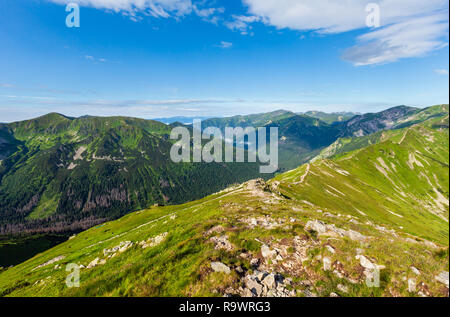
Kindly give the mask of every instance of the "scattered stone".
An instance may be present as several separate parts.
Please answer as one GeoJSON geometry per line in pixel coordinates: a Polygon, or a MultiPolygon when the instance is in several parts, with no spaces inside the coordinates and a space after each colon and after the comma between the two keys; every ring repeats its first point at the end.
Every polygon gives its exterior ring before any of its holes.
{"type": "Polygon", "coordinates": [[[35,270],[43,267],[54,263],[59,261],[65,258],[66,257],[62,255],[57,257],[56,257],[38,266],[33,269],[33,271],[35,270]]]}
{"type": "Polygon", "coordinates": [[[261,248],[261,252],[263,257],[267,259],[275,258],[277,254],[277,251],[273,250],[270,249],[269,246],[265,245],[264,244],[261,248]]]}
{"type": "Polygon", "coordinates": [[[268,230],[274,229],[279,227],[283,224],[276,221],[267,215],[266,217],[250,218],[241,219],[240,221],[245,223],[247,224],[249,229],[253,229],[257,227],[261,227],[268,230]]]}
{"type": "Polygon", "coordinates": [[[262,281],[263,284],[269,289],[277,288],[276,287],[275,275],[272,273],[270,274],[268,274],[262,281]]]}
{"type": "Polygon", "coordinates": [[[104,249],[103,252],[104,255],[107,255],[111,253],[115,253],[117,252],[122,253],[124,252],[132,246],[134,244],[130,241],[121,241],[120,244],[110,249],[104,249]]]}
{"type": "Polygon", "coordinates": [[[449,286],[449,272],[445,271],[444,271],[435,277],[435,278],[437,281],[445,285],[446,285],[447,289],[449,286]]]}
{"type": "Polygon", "coordinates": [[[254,278],[250,277],[246,277],[245,284],[245,285],[250,291],[253,295],[257,297],[262,295],[263,290],[263,286],[254,278]]]}
{"type": "Polygon", "coordinates": [[[420,275],[421,274],[419,270],[413,266],[412,265],[411,270],[415,275],[420,275]]]}
{"type": "Polygon", "coordinates": [[[225,231],[226,230],[222,227],[224,226],[219,225],[217,226],[216,226],[212,228],[205,232],[205,235],[208,236],[215,233],[221,233],[225,231]]]}
{"type": "Polygon", "coordinates": [[[255,271],[253,274],[253,276],[257,276],[255,277],[259,280],[257,281],[262,281],[268,274],[265,272],[259,271],[255,271]]]}
{"type": "Polygon", "coordinates": [[[335,254],[335,250],[332,246],[328,245],[326,245],[327,250],[331,253],[334,254],[335,254]]]}
{"type": "Polygon", "coordinates": [[[439,248],[436,244],[430,241],[426,240],[425,239],[423,243],[428,247],[435,249],[439,248]]]}
{"type": "Polygon", "coordinates": [[[332,225],[328,225],[321,221],[317,220],[308,221],[305,227],[306,230],[312,230],[316,232],[320,235],[326,235],[334,237],[347,237],[355,241],[364,241],[369,238],[353,230],[346,230],[336,227],[333,223],[332,225]]]}
{"type": "Polygon", "coordinates": [[[166,232],[151,238],[150,238],[146,241],[142,241],[138,244],[144,249],[154,247],[158,245],[164,241],[168,235],[168,233],[166,232]]]}
{"type": "Polygon", "coordinates": [[[367,278],[372,279],[373,279],[374,275],[375,272],[385,268],[385,266],[376,264],[371,262],[370,260],[363,255],[357,255],[355,258],[360,260],[360,264],[365,270],[364,269],[364,274],[367,278]]]}
{"type": "Polygon", "coordinates": [[[224,249],[228,251],[232,251],[234,248],[232,244],[228,241],[228,236],[224,235],[224,236],[217,237],[213,237],[209,240],[215,244],[215,249],[224,249]]]}
{"type": "Polygon", "coordinates": [[[416,290],[416,280],[412,278],[408,279],[408,290],[410,293],[414,293],[416,290]]]}
{"type": "Polygon", "coordinates": [[[338,290],[344,293],[348,293],[349,289],[348,291],[348,287],[342,284],[338,284],[337,287],[338,290]]]}
{"type": "Polygon", "coordinates": [[[88,264],[87,269],[90,269],[98,265],[99,264],[99,260],[100,260],[98,257],[96,258],[88,264]]]}
{"type": "Polygon", "coordinates": [[[333,292],[331,294],[330,292],[330,297],[341,297],[339,295],[333,292]]]}
{"type": "Polygon", "coordinates": [[[287,285],[291,285],[291,280],[285,279],[281,274],[275,273],[271,273],[256,271],[250,275],[246,275],[244,279],[244,288],[240,289],[238,293],[242,296],[249,297],[292,297],[296,295],[295,291],[289,291],[286,287],[287,285]]]}
{"type": "Polygon", "coordinates": [[[222,272],[226,274],[230,274],[231,272],[230,268],[224,264],[220,262],[212,262],[211,264],[211,268],[216,272],[222,272]]]}
{"type": "Polygon", "coordinates": [[[384,269],[385,267],[381,265],[378,265],[373,263],[367,258],[363,255],[357,255],[355,258],[360,260],[360,264],[363,268],[368,269],[384,269]]]}
{"type": "Polygon", "coordinates": [[[331,270],[331,265],[332,263],[330,258],[328,257],[324,257],[323,260],[323,269],[324,271],[328,271],[331,270]]]}
{"type": "Polygon", "coordinates": [[[250,260],[250,265],[253,267],[258,267],[260,263],[260,260],[258,258],[254,258],[250,260]]]}
{"type": "Polygon", "coordinates": [[[327,230],[326,224],[321,221],[317,220],[313,221],[308,221],[305,227],[306,230],[313,230],[317,232],[319,234],[323,234],[328,231],[327,230]]]}

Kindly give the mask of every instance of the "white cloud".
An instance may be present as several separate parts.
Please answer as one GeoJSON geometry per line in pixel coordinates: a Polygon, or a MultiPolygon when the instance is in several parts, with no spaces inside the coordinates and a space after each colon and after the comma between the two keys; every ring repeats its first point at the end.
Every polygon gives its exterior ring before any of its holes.
{"type": "Polygon", "coordinates": [[[234,43],[223,41],[222,40],[218,46],[219,47],[223,48],[225,49],[230,48],[234,45],[232,44],[234,43]]]}
{"type": "Polygon", "coordinates": [[[107,62],[107,59],[103,58],[96,58],[90,55],[85,55],[85,57],[84,55],[85,59],[95,62],[99,62],[103,63],[107,62]]]}
{"type": "Polygon", "coordinates": [[[99,9],[103,9],[112,10],[116,12],[124,11],[127,12],[131,12],[144,11],[152,16],[166,18],[172,15],[181,16],[192,13],[192,5],[191,0],[49,0],[59,4],[76,3],[81,6],[92,7],[99,9]]]}
{"type": "Polygon", "coordinates": [[[438,10],[448,8],[448,0],[381,0],[379,1],[369,0],[259,0],[242,0],[249,8],[249,12],[254,15],[265,18],[268,24],[281,28],[287,28],[304,31],[313,30],[325,33],[338,33],[362,28],[366,27],[365,21],[368,14],[365,10],[368,3],[377,3],[380,5],[381,19],[381,24],[386,25],[398,22],[405,18],[409,18],[417,15],[430,14],[438,10]]]}
{"type": "Polygon", "coordinates": [[[351,62],[357,66],[394,62],[400,59],[423,56],[434,50],[442,48],[448,44],[441,39],[447,34],[449,24],[445,21],[445,17],[440,15],[434,15],[421,18],[417,18],[391,25],[384,28],[373,31],[358,37],[358,44],[346,50],[343,55],[343,59],[351,62]]]}
{"type": "Polygon", "coordinates": [[[218,15],[224,13],[224,8],[220,7],[205,7],[207,1],[203,0],[195,3],[191,0],[47,0],[59,4],[76,3],[82,6],[106,10],[111,10],[115,12],[119,12],[136,22],[142,20],[142,16],[138,14],[161,18],[180,17],[192,14],[193,13],[200,17],[204,21],[216,24],[219,19],[218,15]]]}
{"type": "Polygon", "coordinates": [[[367,28],[366,21],[368,13],[365,9],[367,4],[375,2],[380,5],[381,23],[382,28],[376,29],[358,38],[358,45],[346,50],[343,57],[356,65],[365,65],[392,62],[402,58],[422,56],[432,51],[444,47],[448,39],[448,0],[352,0],[242,0],[248,7],[249,14],[260,18],[262,22],[280,29],[285,28],[301,31],[313,31],[324,34],[337,33],[367,28]]]}
{"type": "Polygon", "coordinates": [[[439,75],[447,75],[448,77],[449,73],[449,70],[447,69],[435,69],[434,72],[439,75]]]}
{"type": "Polygon", "coordinates": [[[246,34],[249,28],[250,29],[251,28],[251,24],[257,22],[262,22],[263,20],[261,17],[257,16],[234,15],[233,15],[232,16],[232,20],[225,22],[224,25],[231,30],[235,31],[239,31],[242,33],[246,34]]]}

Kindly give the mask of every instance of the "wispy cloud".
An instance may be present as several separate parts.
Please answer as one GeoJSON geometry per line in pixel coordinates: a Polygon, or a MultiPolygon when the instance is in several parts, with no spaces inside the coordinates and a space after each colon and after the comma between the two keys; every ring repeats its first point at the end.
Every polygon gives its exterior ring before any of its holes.
{"type": "Polygon", "coordinates": [[[90,55],[85,55],[84,58],[91,61],[95,62],[99,62],[103,63],[107,62],[107,59],[103,58],[96,58],[90,55]]]}
{"type": "Polygon", "coordinates": [[[12,84],[6,83],[0,83],[0,87],[5,88],[11,88],[16,87],[12,84]]]}
{"type": "MultiPolygon", "coordinates": [[[[373,30],[357,38],[357,45],[346,50],[343,56],[344,59],[358,66],[393,62],[403,58],[423,56],[448,44],[448,0],[383,0],[379,2],[381,17],[381,28],[373,30]]],[[[323,34],[339,33],[366,28],[366,5],[375,1],[371,0],[323,0],[319,1],[307,0],[242,0],[248,7],[249,14],[260,18],[262,22],[280,29],[285,28],[301,31],[312,31],[323,34]]],[[[245,28],[245,23],[239,24],[237,20],[234,28],[245,28]]]]}
{"type": "Polygon", "coordinates": [[[220,14],[224,13],[225,9],[222,7],[208,7],[206,0],[200,0],[195,2],[191,0],[46,0],[59,4],[76,3],[81,6],[97,8],[97,9],[108,10],[128,16],[131,20],[137,22],[143,20],[143,17],[164,18],[178,18],[192,14],[199,16],[203,20],[207,22],[217,24],[220,18],[220,14]]]}
{"type": "Polygon", "coordinates": [[[154,17],[161,18],[167,18],[173,16],[183,16],[192,12],[192,5],[191,0],[49,0],[59,4],[76,3],[82,6],[91,7],[99,9],[111,10],[117,12],[126,12],[130,13],[143,12],[154,17]]]}
{"type": "Polygon", "coordinates": [[[447,69],[435,69],[434,72],[439,75],[447,75],[448,77],[449,73],[449,70],[447,69]]]}
{"type": "Polygon", "coordinates": [[[216,45],[216,46],[224,49],[231,48],[233,45],[233,43],[224,41],[221,41],[220,44],[216,45]]]}
{"type": "Polygon", "coordinates": [[[261,22],[264,20],[261,17],[252,15],[248,16],[244,15],[232,15],[231,19],[228,21],[224,22],[224,25],[228,28],[233,31],[239,31],[244,35],[248,34],[249,30],[253,29],[252,28],[252,24],[257,22],[261,22]]]}
{"type": "Polygon", "coordinates": [[[444,47],[449,44],[441,39],[448,33],[448,24],[444,15],[433,15],[425,17],[413,19],[391,25],[358,37],[358,44],[346,50],[343,55],[343,59],[352,62],[355,66],[360,66],[385,63],[398,61],[399,59],[406,58],[423,56],[433,51],[444,47]]]}
{"type": "Polygon", "coordinates": [[[202,7],[203,3],[193,4],[193,9],[194,13],[204,21],[209,23],[216,24],[216,26],[221,19],[222,19],[221,15],[226,11],[223,7],[214,8],[216,7],[202,7]]]}

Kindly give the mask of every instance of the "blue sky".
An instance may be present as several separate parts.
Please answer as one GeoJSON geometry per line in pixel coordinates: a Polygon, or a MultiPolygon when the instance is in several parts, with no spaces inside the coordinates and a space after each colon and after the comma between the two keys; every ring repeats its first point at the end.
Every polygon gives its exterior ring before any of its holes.
{"type": "Polygon", "coordinates": [[[314,110],[371,112],[402,104],[422,107],[449,102],[448,0],[383,0],[379,1],[357,0],[63,0],[1,0],[0,8],[0,123],[32,118],[49,112],[59,112],[70,116],[93,115],[126,115],[147,118],[175,116],[223,116],[264,112],[279,109],[298,111],[314,110]],[[80,4],[80,28],[68,28],[65,23],[67,13],[64,6],[70,1],[80,4]],[[381,23],[379,27],[368,27],[365,22],[368,14],[365,9],[369,2],[379,3],[381,23]]]}

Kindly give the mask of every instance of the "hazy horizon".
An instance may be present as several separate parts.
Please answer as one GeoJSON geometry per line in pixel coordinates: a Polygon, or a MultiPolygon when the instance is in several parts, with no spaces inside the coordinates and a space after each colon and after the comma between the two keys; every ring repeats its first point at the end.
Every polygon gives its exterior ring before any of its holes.
{"type": "Polygon", "coordinates": [[[54,113],[70,118],[95,117],[126,117],[158,121],[158,120],[180,118],[192,119],[199,118],[225,118],[237,116],[244,116],[268,113],[280,111],[285,111],[294,113],[299,114],[304,114],[308,112],[320,112],[328,114],[347,113],[353,113],[356,115],[361,115],[369,113],[376,113],[384,111],[390,109],[402,106],[410,107],[414,108],[423,109],[434,106],[436,105],[431,105],[423,107],[419,106],[397,105],[383,108],[377,111],[327,111],[312,109],[301,111],[295,111],[284,109],[278,109],[262,112],[242,113],[238,113],[230,115],[215,116],[213,115],[210,116],[201,114],[197,115],[178,115],[163,117],[156,116],[152,117],[136,116],[131,116],[126,114],[108,115],[99,115],[83,114],[74,116],[69,114],[57,111],[53,111],[45,113],[35,116],[17,120],[9,121],[0,121],[0,123],[5,123],[5,124],[35,119],[40,117],[54,113]]]}

